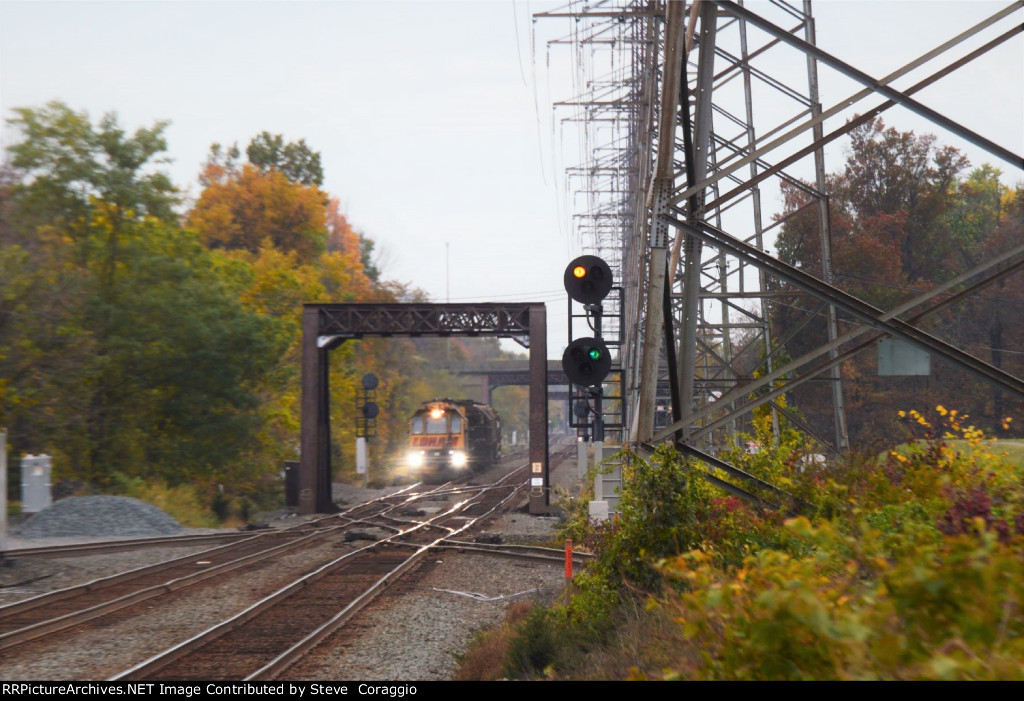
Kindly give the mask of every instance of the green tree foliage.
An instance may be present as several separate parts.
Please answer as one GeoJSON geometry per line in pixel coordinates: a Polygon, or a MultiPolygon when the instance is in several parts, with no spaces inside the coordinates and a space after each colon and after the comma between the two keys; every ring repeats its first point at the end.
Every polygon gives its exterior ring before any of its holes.
{"type": "MultiPolygon", "coordinates": [[[[354,229],[321,185],[320,153],[264,132],[251,141],[244,160],[239,148],[214,145],[200,179],[204,187],[183,228],[175,209],[180,197],[159,165],[165,162],[164,122],[128,133],[111,114],[95,122],[57,101],[38,109],[16,109],[9,123],[19,135],[0,174],[0,423],[9,429],[14,451],[54,454],[57,477],[71,477],[101,489],[138,492],[140,483],[187,500],[189,489],[195,489],[203,502],[250,503],[250,498],[284,495],[277,477],[283,461],[298,458],[302,306],[307,303],[384,302],[424,299],[421,292],[385,280],[373,259],[374,243],[354,229]]],[[[381,379],[376,399],[382,410],[370,451],[376,469],[388,468],[391,455],[404,453],[408,417],[419,403],[434,396],[464,396],[462,385],[444,368],[445,346],[436,339],[367,339],[349,342],[330,354],[332,448],[337,477],[354,478],[355,398],[363,374],[373,372],[381,379]]],[[[499,352],[496,343],[475,344],[452,340],[453,355],[466,359],[473,353],[499,352]]]]}
{"type": "Polygon", "coordinates": [[[129,137],[121,126],[115,114],[107,114],[94,126],[85,112],[75,112],[62,102],[51,102],[42,108],[16,108],[7,123],[22,134],[21,140],[7,147],[12,167],[19,173],[19,181],[14,188],[14,194],[21,202],[23,211],[58,221],[72,232],[84,232],[88,224],[92,201],[99,200],[113,208],[119,218],[138,220],[148,216],[168,222],[174,219],[173,207],[178,201],[177,193],[166,173],[151,167],[162,162],[160,156],[167,148],[163,134],[169,122],[157,122],[152,128],[139,128],[129,137]]]}
{"type": "MultiPolygon", "coordinates": [[[[1014,191],[999,183],[999,171],[986,164],[962,176],[969,163],[955,148],[939,146],[934,137],[896,131],[876,119],[852,131],[849,154],[843,171],[828,178],[831,243],[835,284],[884,311],[1011,247],[1023,229],[1021,190],[1014,191]]],[[[890,417],[901,407],[919,400],[934,404],[949,402],[949,387],[958,387],[958,401],[991,431],[1002,434],[1001,417],[1024,410],[1024,403],[980,382],[950,364],[932,357],[932,377],[877,377],[876,353],[868,350],[843,366],[844,393],[852,444],[882,446],[894,430],[890,417]]],[[[1017,376],[1024,375],[1024,357],[1009,351],[1024,345],[1022,326],[1008,321],[1024,301],[1024,288],[1019,275],[1005,279],[921,323],[927,331],[1017,376]]],[[[817,276],[822,276],[818,210],[804,190],[795,186],[784,186],[785,204],[777,247],[781,258],[817,276]]],[[[770,315],[789,357],[797,357],[827,340],[823,320],[802,326],[819,303],[803,294],[774,303],[770,315]]],[[[795,390],[790,397],[820,435],[830,435],[831,392],[811,383],[795,390]]],[[[862,322],[841,318],[841,331],[862,322]]]]}
{"type": "Polygon", "coordinates": [[[173,485],[216,475],[223,480],[259,426],[258,396],[254,391],[284,349],[273,333],[274,322],[244,309],[233,290],[219,277],[210,255],[192,235],[177,229],[154,227],[132,242],[132,264],[120,279],[115,302],[94,301],[87,305],[87,318],[103,320],[102,349],[96,360],[102,362],[88,422],[96,439],[91,466],[97,479],[113,468],[127,475],[159,473],[173,485]]]}
{"type": "Polygon", "coordinates": [[[108,485],[115,471],[128,476],[161,477],[171,484],[216,479],[227,471],[259,422],[254,389],[276,351],[265,320],[241,306],[231,280],[194,236],[179,228],[172,208],[178,197],[165,173],[156,168],[162,160],[164,122],[127,136],[114,115],[106,115],[96,125],[59,102],[40,109],[18,109],[10,122],[22,138],[9,148],[13,172],[2,190],[3,246],[0,262],[7,274],[0,281],[0,374],[0,422],[10,427],[15,450],[55,454],[58,474],[108,485]]]}
{"type": "Polygon", "coordinates": [[[86,113],[76,113],[61,102],[52,102],[40,109],[18,108],[8,124],[21,133],[22,139],[8,148],[11,164],[18,176],[11,193],[19,212],[17,225],[29,241],[32,232],[40,227],[52,226],[78,244],[76,253],[79,263],[98,267],[101,283],[109,289],[119,266],[121,240],[132,226],[148,218],[172,223],[178,195],[167,174],[155,168],[167,146],[163,134],[168,122],[157,122],[152,128],[139,128],[129,137],[113,114],[106,115],[94,126],[86,113]],[[103,226],[97,226],[96,217],[103,218],[103,226]]]}
{"type": "Polygon", "coordinates": [[[272,135],[265,131],[252,139],[246,150],[246,154],[250,163],[257,167],[263,173],[273,170],[279,171],[292,182],[308,186],[323,186],[323,174],[320,153],[311,150],[306,144],[304,139],[294,142],[285,143],[282,135],[272,135]]]}

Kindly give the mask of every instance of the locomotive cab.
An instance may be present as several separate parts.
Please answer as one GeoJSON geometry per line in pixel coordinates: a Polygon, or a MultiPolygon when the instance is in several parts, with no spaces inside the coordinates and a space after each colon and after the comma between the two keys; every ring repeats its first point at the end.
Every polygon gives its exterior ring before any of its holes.
{"type": "Polygon", "coordinates": [[[445,399],[426,402],[410,419],[409,449],[405,462],[411,474],[425,481],[444,479],[483,467],[494,462],[498,456],[500,431],[497,416],[488,406],[474,402],[445,399]]]}

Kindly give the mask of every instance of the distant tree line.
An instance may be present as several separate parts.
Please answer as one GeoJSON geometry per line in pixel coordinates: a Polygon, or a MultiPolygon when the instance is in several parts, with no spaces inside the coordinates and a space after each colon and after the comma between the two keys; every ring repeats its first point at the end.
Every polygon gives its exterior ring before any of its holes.
{"type": "MultiPolygon", "coordinates": [[[[214,144],[198,178],[203,190],[190,208],[161,166],[167,162],[166,121],[128,133],[112,113],[96,121],[58,101],[40,108],[16,108],[7,122],[21,138],[7,147],[0,175],[0,424],[8,429],[11,453],[51,453],[57,478],[71,478],[94,489],[112,489],[138,479],[191,487],[208,504],[224,490],[261,501],[279,496],[282,462],[298,458],[301,306],[306,303],[422,300],[424,293],[384,278],[374,259],[374,242],[354,229],[340,210],[338,199],[323,190],[322,157],[305,143],[262,132],[244,150],[214,144]]],[[[382,408],[373,449],[380,460],[400,448],[406,433],[405,420],[420,402],[434,395],[463,391],[437,361],[446,353],[460,357],[502,355],[496,342],[454,342],[446,349],[437,343],[376,339],[346,344],[331,355],[332,435],[339,477],[352,476],[356,389],[364,372],[375,372],[381,381],[377,399],[382,408]]]]}

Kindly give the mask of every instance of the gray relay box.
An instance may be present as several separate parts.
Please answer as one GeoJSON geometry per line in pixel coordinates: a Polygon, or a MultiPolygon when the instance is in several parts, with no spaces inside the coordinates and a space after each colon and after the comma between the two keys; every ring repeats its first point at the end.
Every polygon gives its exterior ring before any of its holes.
{"type": "Polygon", "coordinates": [[[48,455],[25,455],[21,460],[22,498],[22,511],[26,513],[36,513],[46,508],[52,503],[51,488],[51,476],[52,458],[48,455]]]}

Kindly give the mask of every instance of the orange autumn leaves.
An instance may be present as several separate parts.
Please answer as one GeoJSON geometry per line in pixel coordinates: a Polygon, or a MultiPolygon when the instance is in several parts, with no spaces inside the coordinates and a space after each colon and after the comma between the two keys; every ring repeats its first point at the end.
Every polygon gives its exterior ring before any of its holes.
{"type": "MultiPolygon", "coordinates": [[[[207,173],[208,183],[188,218],[188,225],[199,233],[205,243],[211,248],[242,249],[256,254],[265,240],[278,249],[295,252],[302,261],[311,261],[327,248],[327,195],[315,185],[306,186],[292,182],[280,171],[272,170],[262,173],[253,164],[246,164],[228,175],[207,173]]],[[[215,165],[208,165],[207,171],[219,168],[215,165]]]]}

